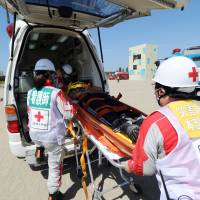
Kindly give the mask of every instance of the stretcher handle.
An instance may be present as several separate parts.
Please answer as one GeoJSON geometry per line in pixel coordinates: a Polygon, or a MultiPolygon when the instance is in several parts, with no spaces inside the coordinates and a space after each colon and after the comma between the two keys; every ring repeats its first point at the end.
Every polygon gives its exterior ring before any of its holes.
{"type": "Polygon", "coordinates": [[[123,169],[124,165],[123,166],[119,160],[116,161],[111,159],[110,159],[104,154],[103,153],[102,151],[102,153],[108,161],[115,167],[120,168],[118,169],[123,169]]]}
{"type": "Polygon", "coordinates": [[[110,160],[108,159],[109,162],[115,167],[120,168],[118,169],[123,169],[124,168],[124,164],[123,166],[120,162],[116,162],[115,160],[110,160]]]}

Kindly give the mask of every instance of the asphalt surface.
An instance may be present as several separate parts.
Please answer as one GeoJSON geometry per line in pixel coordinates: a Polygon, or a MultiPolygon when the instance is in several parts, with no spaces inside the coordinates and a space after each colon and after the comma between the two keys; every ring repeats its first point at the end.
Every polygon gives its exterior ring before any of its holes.
{"type": "MultiPolygon", "coordinates": [[[[46,200],[48,196],[48,190],[47,192],[46,182],[48,175],[48,171],[47,166],[43,166],[40,170],[36,170],[31,169],[24,159],[20,159],[11,154],[8,144],[8,136],[6,130],[6,125],[4,113],[3,102],[0,101],[0,150],[1,154],[0,159],[0,200],[46,200]]],[[[155,109],[156,105],[154,101],[151,100],[153,96],[148,87],[146,88],[145,84],[135,83],[132,81],[121,81],[118,83],[115,81],[109,83],[111,90],[111,94],[116,95],[120,90],[123,94],[122,100],[130,105],[138,107],[148,113],[155,109]]],[[[124,200],[131,199],[140,200],[138,199],[149,200],[155,200],[159,199],[159,191],[155,177],[134,177],[134,182],[141,186],[142,192],[140,195],[136,195],[130,190],[129,186],[118,187],[111,191],[104,194],[102,199],[113,200],[123,199],[124,200]]],[[[71,199],[78,200],[85,199],[80,180],[77,176],[75,168],[75,158],[64,160],[64,173],[62,179],[62,183],[61,190],[64,194],[64,199],[67,200],[71,199]]],[[[105,159],[102,166],[98,166],[97,163],[92,164],[96,187],[101,191],[117,185],[123,182],[118,170],[114,167],[107,164],[105,159]]],[[[87,180],[89,196],[91,200],[94,192],[93,188],[88,175],[88,180],[87,180]]],[[[0,99],[3,97],[3,90],[1,86],[0,91],[0,99]]],[[[134,175],[126,174],[128,176],[132,176],[134,175]]]]}

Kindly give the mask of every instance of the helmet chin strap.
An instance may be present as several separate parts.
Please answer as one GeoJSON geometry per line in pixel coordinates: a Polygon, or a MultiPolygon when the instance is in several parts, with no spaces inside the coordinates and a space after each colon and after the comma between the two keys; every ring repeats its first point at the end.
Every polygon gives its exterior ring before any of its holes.
{"type": "Polygon", "coordinates": [[[165,94],[163,95],[162,95],[158,97],[156,97],[157,102],[159,106],[162,106],[160,102],[161,98],[165,97],[167,95],[165,94]]]}
{"type": "Polygon", "coordinates": [[[161,106],[162,106],[160,102],[161,98],[165,97],[167,95],[166,91],[162,88],[158,88],[160,89],[157,89],[157,92],[156,99],[160,107],[161,106]]]}

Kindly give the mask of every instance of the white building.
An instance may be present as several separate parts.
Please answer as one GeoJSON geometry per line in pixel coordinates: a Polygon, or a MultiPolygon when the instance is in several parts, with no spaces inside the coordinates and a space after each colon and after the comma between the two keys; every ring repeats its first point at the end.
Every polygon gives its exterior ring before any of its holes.
{"type": "Polygon", "coordinates": [[[141,45],[140,45],[129,48],[129,67],[128,65],[129,71],[129,79],[132,80],[143,80],[152,79],[156,69],[155,61],[157,60],[158,54],[158,48],[156,45],[148,44],[143,44],[141,45]]]}

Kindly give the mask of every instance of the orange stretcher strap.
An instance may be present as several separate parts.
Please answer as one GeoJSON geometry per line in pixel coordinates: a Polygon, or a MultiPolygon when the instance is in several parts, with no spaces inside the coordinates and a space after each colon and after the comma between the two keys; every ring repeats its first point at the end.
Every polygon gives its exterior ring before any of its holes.
{"type": "Polygon", "coordinates": [[[109,108],[115,112],[118,112],[123,111],[128,109],[129,108],[125,105],[115,106],[107,105],[103,105],[105,106],[102,106],[96,109],[95,111],[98,112],[105,108],[109,108]]]}
{"type": "Polygon", "coordinates": [[[85,109],[87,109],[90,105],[91,102],[98,100],[100,101],[105,99],[106,98],[98,97],[93,97],[95,98],[91,98],[85,103],[84,104],[85,109]]]}
{"type": "Polygon", "coordinates": [[[129,108],[125,105],[120,105],[122,106],[114,106],[115,113],[116,112],[118,112],[123,111],[128,109],[129,108]]]}
{"type": "Polygon", "coordinates": [[[82,178],[81,183],[82,181],[82,185],[85,195],[85,199],[88,200],[89,198],[88,199],[88,194],[86,180],[87,175],[86,168],[85,156],[87,149],[87,138],[84,134],[82,145],[82,154],[80,160],[81,167],[83,175],[82,178]]]}
{"type": "Polygon", "coordinates": [[[99,118],[106,114],[110,112],[114,112],[115,111],[110,108],[106,108],[97,113],[95,115],[96,118],[99,118]]]}
{"type": "Polygon", "coordinates": [[[111,109],[109,110],[114,111],[114,107],[109,105],[104,105],[99,107],[95,110],[97,113],[104,109],[111,109]]]}
{"type": "Polygon", "coordinates": [[[100,108],[102,109],[99,108],[100,111],[97,111],[96,115],[94,116],[97,117],[99,117],[97,118],[101,117],[106,114],[110,112],[120,112],[128,109],[129,108],[125,105],[119,106],[111,106],[107,105],[103,107],[100,108]]]}
{"type": "Polygon", "coordinates": [[[73,128],[73,124],[71,120],[69,123],[69,125],[67,129],[69,134],[71,135],[74,140],[74,142],[77,141],[77,134],[76,136],[75,132],[73,128]]]}

